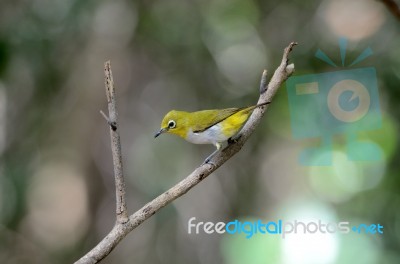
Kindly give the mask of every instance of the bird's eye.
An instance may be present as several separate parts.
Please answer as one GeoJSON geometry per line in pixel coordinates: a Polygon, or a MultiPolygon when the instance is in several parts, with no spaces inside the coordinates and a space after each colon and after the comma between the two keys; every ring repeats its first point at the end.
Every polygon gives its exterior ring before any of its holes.
{"type": "Polygon", "coordinates": [[[168,120],[168,128],[175,128],[176,126],[176,122],[174,120],[170,120],[169,122],[168,120]]]}

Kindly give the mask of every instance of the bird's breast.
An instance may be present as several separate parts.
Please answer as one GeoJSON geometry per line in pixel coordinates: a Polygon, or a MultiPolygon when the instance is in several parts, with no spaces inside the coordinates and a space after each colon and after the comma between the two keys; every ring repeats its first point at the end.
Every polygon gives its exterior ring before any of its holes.
{"type": "Polygon", "coordinates": [[[222,128],[220,123],[217,124],[213,126],[212,126],[204,131],[200,132],[194,132],[190,130],[189,131],[187,135],[186,140],[192,143],[197,144],[214,144],[218,142],[222,142],[227,141],[229,137],[222,132],[222,128]]]}

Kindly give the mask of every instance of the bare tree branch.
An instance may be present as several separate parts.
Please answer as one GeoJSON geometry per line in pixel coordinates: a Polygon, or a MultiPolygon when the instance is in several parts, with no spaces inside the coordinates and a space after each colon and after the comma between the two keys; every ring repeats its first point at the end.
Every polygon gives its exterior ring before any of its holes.
{"type": "MultiPolygon", "coordinates": [[[[74,264],[88,264],[97,263],[107,256],[126,235],[165,206],[186,193],[192,188],[198,184],[228,160],[239,151],[258,125],[268,106],[268,105],[262,107],[256,108],[239,134],[236,141],[217,154],[213,159],[212,164],[204,164],[194,170],[191,174],[174,186],[147,204],[130,216],[127,221],[117,221],[114,227],[111,231],[99,244],[74,264]]],[[[273,75],[267,86],[266,70],[263,72],[260,85],[260,96],[257,104],[270,102],[282,84],[294,71],[294,64],[288,65],[288,56],[292,49],[298,43],[292,42],[284,51],[282,62],[273,75]]],[[[120,169],[115,169],[116,173],[117,199],[117,220],[119,215],[126,213],[125,196],[125,191],[122,174],[122,164],[120,161],[121,154],[119,144],[119,152],[113,150],[114,163],[118,165],[120,169]],[[117,170],[120,174],[117,178],[117,170]]],[[[106,75],[106,87],[112,87],[107,89],[107,94],[113,87],[112,76],[109,62],[107,62],[105,71],[106,75]]],[[[110,122],[115,122],[115,130],[111,129],[111,133],[116,132],[117,125],[116,120],[115,101],[112,108],[110,108],[110,101],[114,100],[107,96],[109,100],[110,122]],[[115,116],[111,116],[111,111],[115,111],[115,116]]],[[[111,144],[115,144],[114,139],[111,144]]],[[[112,93],[114,97],[114,91],[112,93]]]]}
{"type": "Polygon", "coordinates": [[[398,2],[397,4],[395,0],[381,0],[381,1],[388,9],[397,19],[400,19],[400,8],[398,2]]]}
{"type": "Polygon", "coordinates": [[[105,85],[108,104],[109,116],[108,118],[101,110],[101,113],[105,118],[110,126],[110,132],[112,152],[113,160],[115,181],[116,191],[116,217],[118,223],[126,223],[128,220],[128,215],[125,196],[125,184],[123,174],[122,158],[121,149],[121,145],[119,133],[117,129],[117,122],[118,114],[116,106],[116,102],[114,84],[111,68],[110,61],[107,61],[104,66],[105,80],[105,85]]]}

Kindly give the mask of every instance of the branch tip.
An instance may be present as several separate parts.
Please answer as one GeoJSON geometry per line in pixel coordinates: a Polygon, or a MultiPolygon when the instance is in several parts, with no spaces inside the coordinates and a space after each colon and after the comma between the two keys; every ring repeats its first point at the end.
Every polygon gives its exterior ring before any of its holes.
{"type": "Polygon", "coordinates": [[[100,113],[104,118],[107,122],[108,124],[110,121],[108,117],[102,110],[101,110],[100,109],[100,113]]]}
{"type": "Polygon", "coordinates": [[[294,70],[295,72],[295,67],[293,63],[288,65],[287,65],[286,69],[286,73],[289,75],[293,74],[294,70]]]}
{"type": "Polygon", "coordinates": [[[267,71],[265,68],[264,71],[263,71],[260,83],[260,94],[261,94],[265,93],[268,87],[267,78],[267,71]]]}
{"type": "Polygon", "coordinates": [[[284,51],[283,60],[281,60],[287,64],[288,63],[288,59],[289,53],[293,50],[294,46],[298,45],[298,43],[296,42],[291,42],[288,47],[286,47],[284,51]]]}
{"type": "Polygon", "coordinates": [[[111,64],[110,60],[107,60],[104,64],[105,70],[110,70],[111,66],[111,64]]]}

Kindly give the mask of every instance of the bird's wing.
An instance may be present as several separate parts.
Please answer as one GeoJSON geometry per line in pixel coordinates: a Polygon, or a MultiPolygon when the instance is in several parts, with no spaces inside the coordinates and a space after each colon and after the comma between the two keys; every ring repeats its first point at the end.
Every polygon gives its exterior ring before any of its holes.
{"type": "Polygon", "coordinates": [[[230,116],[234,114],[243,109],[244,108],[225,108],[227,109],[211,110],[207,110],[201,111],[194,113],[195,123],[193,126],[193,132],[195,133],[202,132],[206,130],[216,124],[224,120],[230,116]],[[202,120],[207,120],[207,122],[202,122],[202,120]]]}

